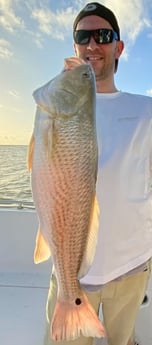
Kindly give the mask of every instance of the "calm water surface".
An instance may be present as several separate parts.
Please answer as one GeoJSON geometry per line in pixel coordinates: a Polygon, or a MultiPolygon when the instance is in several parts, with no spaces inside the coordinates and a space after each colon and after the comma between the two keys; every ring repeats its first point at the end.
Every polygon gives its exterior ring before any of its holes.
{"type": "Polygon", "coordinates": [[[30,180],[30,175],[27,169],[27,162],[26,164],[27,156],[27,146],[21,145],[12,146],[8,145],[0,145],[0,203],[19,202],[32,203],[32,196],[30,180]]]}

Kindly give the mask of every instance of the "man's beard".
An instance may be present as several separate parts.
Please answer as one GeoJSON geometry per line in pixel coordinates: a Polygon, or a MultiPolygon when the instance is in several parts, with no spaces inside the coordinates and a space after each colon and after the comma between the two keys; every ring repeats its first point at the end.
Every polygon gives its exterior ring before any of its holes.
{"type": "Polygon", "coordinates": [[[114,63],[110,63],[107,65],[102,66],[100,70],[99,71],[99,67],[97,71],[95,69],[94,71],[96,79],[97,80],[105,80],[115,73],[114,72],[115,67],[114,63]]]}

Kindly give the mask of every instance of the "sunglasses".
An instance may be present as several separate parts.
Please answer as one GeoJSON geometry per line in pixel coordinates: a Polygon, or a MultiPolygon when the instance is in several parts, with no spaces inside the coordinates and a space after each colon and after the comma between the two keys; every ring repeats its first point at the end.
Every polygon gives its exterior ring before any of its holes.
{"type": "Polygon", "coordinates": [[[83,45],[88,44],[90,41],[91,37],[93,37],[96,43],[99,44],[106,44],[111,43],[116,40],[118,40],[118,36],[116,32],[110,29],[97,29],[93,30],[78,30],[74,31],[73,35],[74,41],[76,44],[83,45]]]}

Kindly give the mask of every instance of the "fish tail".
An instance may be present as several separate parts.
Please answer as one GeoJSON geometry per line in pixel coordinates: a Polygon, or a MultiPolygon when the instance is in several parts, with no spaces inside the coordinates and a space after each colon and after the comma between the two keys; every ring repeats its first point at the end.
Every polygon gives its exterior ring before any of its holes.
{"type": "Polygon", "coordinates": [[[84,293],[83,298],[77,298],[75,302],[64,302],[58,300],[56,304],[52,321],[51,326],[51,338],[55,341],[68,341],[76,339],[82,335],[86,337],[96,337],[100,338],[105,336],[104,328],[95,311],[89,302],[86,295],[84,293]]]}

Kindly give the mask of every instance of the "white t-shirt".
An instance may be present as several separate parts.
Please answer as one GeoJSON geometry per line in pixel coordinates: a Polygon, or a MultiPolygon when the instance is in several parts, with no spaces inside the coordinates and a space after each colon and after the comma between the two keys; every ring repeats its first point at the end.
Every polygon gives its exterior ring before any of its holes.
{"type": "Polygon", "coordinates": [[[98,243],[93,263],[87,275],[81,279],[81,283],[91,285],[99,285],[104,284],[128,272],[147,261],[152,255],[152,98],[148,97],[121,92],[110,94],[97,94],[96,114],[99,155],[97,186],[97,197],[100,209],[100,223],[98,243]]]}

